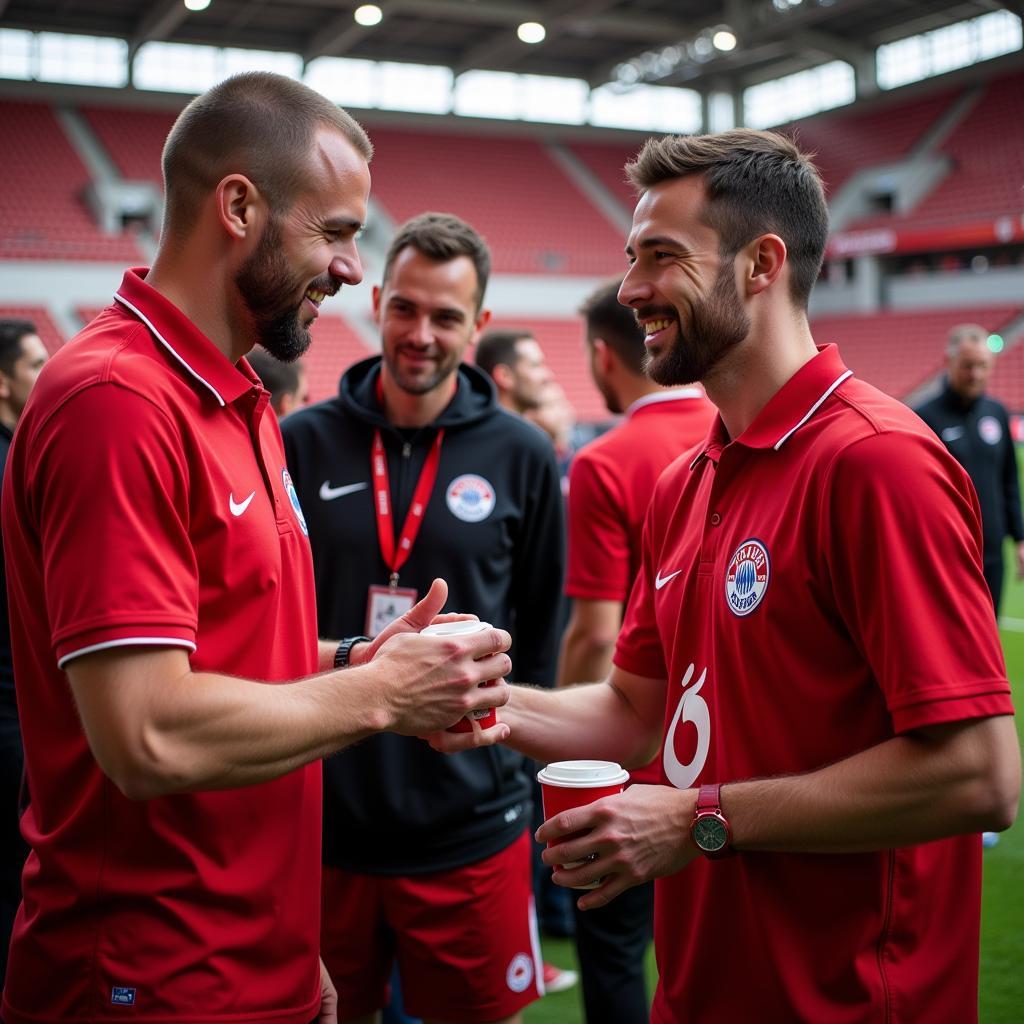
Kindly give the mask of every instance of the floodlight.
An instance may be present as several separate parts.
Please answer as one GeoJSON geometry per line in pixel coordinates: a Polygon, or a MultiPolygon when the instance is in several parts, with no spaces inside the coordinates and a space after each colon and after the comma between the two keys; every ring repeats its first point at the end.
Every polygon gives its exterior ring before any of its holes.
{"type": "Polygon", "coordinates": [[[183,0],[185,7],[189,10],[195,12],[203,11],[209,7],[211,0],[183,0]]]}
{"type": "Polygon", "coordinates": [[[519,25],[517,29],[518,38],[523,42],[529,44],[538,44],[544,40],[546,36],[546,30],[542,24],[535,22],[524,22],[519,25]]]}
{"type": "Polygon", "coordinates": [[[353,16],[355,21],[360,25],[366,27],[371,27],[380,23],[383,17],[383,13],[380,7],[374,4],[364,4],[356,9],[353,16]]]}

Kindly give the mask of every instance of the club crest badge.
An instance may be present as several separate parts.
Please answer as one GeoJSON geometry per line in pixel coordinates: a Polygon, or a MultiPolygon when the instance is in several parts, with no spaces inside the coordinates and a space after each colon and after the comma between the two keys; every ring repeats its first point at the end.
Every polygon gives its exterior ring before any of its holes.
{"type": "Polygon", "coordinates": [[[448,508],[453,515],[464,522],[475,523],[483,521],[491,514],[495,505],[495,490],[488,481],[482,477],[474,474],[465,474],[454,479],[449,485],[446,492],[446,500],[448,508]]]}
{"type": "Polygon", "coordinates": [[[524,953],[518,953],[513,958],[506,971],[506,982],[509,989],[514,992],[519,993],[525,991],[533,981],[534,975],[533,961],[524,953]]]}
{"type": "Polygon", "coordinates": [[[282,484],[290,502],[295,517],[304,535],[308,537],[309,533],[307,525],[299,500],[296,489],[288,471],[286,469],[282,471],[282,484]]]}
{"type": "Polygon", "coordinates": [[[977,426],[979,435],[984,442],[993,446],[999,443],[1003,435],[1002,425],[997,418],[990,416],[984,416],[979,419],[977,426]]]}
{"type": "Polygon", "coordinates": [[[733,555],[726,571],[725,585],[726,599],[730,609],[737,617],[744,617],[752,613],[761,602],[767,590],[770,578],[770,561],[768,551],[762,542],[754,538],[749,538],[740,544],[733,555]]]}

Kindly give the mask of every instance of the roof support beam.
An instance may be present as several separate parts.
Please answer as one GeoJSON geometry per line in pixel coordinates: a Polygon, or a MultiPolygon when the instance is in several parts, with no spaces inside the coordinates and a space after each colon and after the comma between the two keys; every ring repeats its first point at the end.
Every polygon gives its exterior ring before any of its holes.
{"type": "Polygon", "coordinates": [[[165,40],[185,20],[189,13],[181,0],[159,0],[137,22],[128,43],[131,57],[146,41],[157,40],[165,40]]]}

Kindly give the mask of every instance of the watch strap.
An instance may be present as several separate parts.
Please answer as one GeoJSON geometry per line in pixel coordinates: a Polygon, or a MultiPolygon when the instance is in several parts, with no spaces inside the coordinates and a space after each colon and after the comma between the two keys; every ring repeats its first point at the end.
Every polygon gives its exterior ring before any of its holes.
{"type": "Polygon", "coordinates": [[[360,636],[347,637],[340,641],[336,650],[333,664],[335,669],[349,667],[352,649],[357,643],[364,642],[371,642],[369,637],[360,635],[360,636]]]}

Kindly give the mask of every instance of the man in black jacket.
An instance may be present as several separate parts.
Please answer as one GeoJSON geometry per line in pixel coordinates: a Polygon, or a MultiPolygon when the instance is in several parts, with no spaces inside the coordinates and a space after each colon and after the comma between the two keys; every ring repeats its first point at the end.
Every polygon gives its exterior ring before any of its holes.
{"type": "MultiPolygon", "coordinates": [[[[471,227],[453,216],[426,213],[401,227],[386,257],[382,284],[373,290],[374,311],[381,330],[382,355],[358,363],[343,375],[338,397],[297,412],[282,423],[288,461],[309,526],[315,566],[320,631],[372,635],[381,623],[401,612],[441,574],[449,583],[449,610],[473,613],[512,632],[516,679],[551,686],[556,668],[556,617],[564,560],[559,483],[551,446],[539,430],[499,408],[490,379],[462,361],[490,317],[481,305],[490,265],[486,245],[471,227]]],[[[339,992],[339,1020],[371,1021],[384,1002],[392,959],[398,958],[407,1010],[418,1017],[447,1022],[518,1021],[521,1008],[542,993],[530,888],[530,787],[521,756],[498,747],[467,751],[449,759],[415,738],[375,737],[325,762],[324,877],[322,952],[339,992]]]]}
{"type": "MultiPolygon", "coordinates": [[[[16,706],[2,544],[0,546],[0,981],[6,973],[7,955],[14,919],[21,897],[20,879],[28,849],[19,831],[19,800],[23,771],[23,753],[16,706]]],[[[23,319],[2,319],[0,323],[0,482],[2,479],[13,432],[29,394],[48,356],[34,324],[23,319]]]]}
{"type": "Polygon", "coordinates": [[[1024,577],[1024,538],[1015,448],[1005,406],[984,394],[996,358],[988,344],[988,331],[976,324],[961,324],[950,331],[947,348],[947,377],[939,394],[915,410],[940,438],[971,478],[979,498],[984,539],[983,550],[984,572],[998,616],[1003,582],[1003,541],[1008,534],[1015,540],[1017,577],[1024,577]]]}

